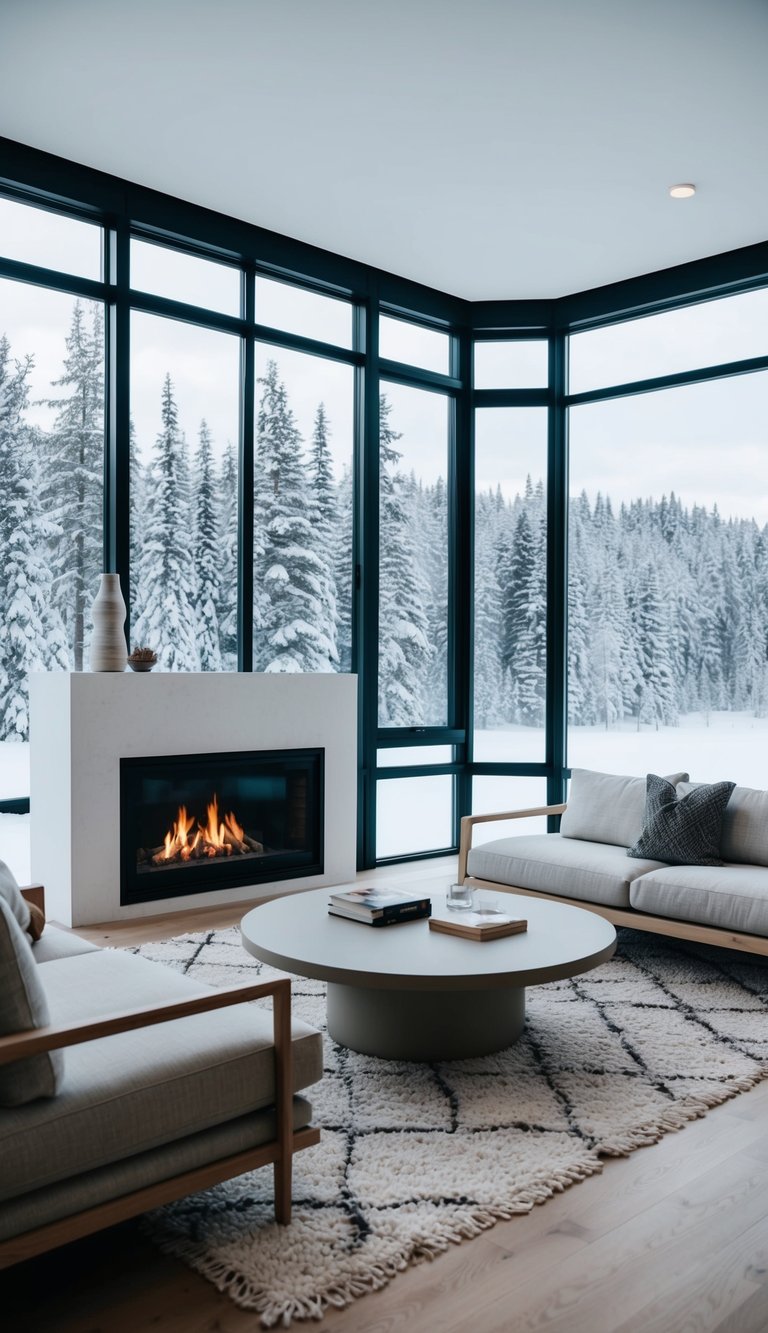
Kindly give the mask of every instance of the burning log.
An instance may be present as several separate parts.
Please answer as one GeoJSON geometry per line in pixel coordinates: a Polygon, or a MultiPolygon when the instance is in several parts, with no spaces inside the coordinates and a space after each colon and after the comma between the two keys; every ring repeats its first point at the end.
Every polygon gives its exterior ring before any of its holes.
{"type": "Polygon", "coordinates": [[[230,827],[225,827],[223,831],[223,842],[241,855],[246,854],[247,850],[246,843],[233,832],[230,827]]]}
{"type": "Polygon", "coordinates": [[[137,849],[137,865],[166,866],[209,858],[213,859],[233,855],[264,854],[264,844],[247,834],[233,812],[228,812],[220,823],[217,797],[215,793],[207,808],[207,824],[188,814],[185,806],[179,808],[178,815],[161,846],[137,849]]]}

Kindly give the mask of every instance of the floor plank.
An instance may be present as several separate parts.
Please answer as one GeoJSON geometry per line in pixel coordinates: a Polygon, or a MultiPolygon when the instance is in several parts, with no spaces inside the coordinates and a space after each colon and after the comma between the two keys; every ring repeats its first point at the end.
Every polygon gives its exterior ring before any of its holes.
{"type": "MultiPolygon", "coordinates": [[[[486,1333],[767,1333],[768,1311],[768,1081],[657,1144],[605,1164],[602,1172],[524,1215],[499,1224],[476,1240],[452,1247],[436,1260],[411,1267],[381,1292],[370,1294],[346,1309],[329,1311],[322,1327],[332,1333],[486,1333]]],[[[257,1333],[258,1317],[240,1310],[206,1281],[160,1252],[143,1237],[139,1223],[133,1221],[25,1264],[1,1276],[3,1325],[21,1333],[257,1333]]],[[[189,931],[236,924],[246,908],[240,906],[184,913],[80,929],[89,939],[119,947],[189,931]]],[[[455,857],[369,872],[359,879],[445,885],[455,872],[455,857]]]]}

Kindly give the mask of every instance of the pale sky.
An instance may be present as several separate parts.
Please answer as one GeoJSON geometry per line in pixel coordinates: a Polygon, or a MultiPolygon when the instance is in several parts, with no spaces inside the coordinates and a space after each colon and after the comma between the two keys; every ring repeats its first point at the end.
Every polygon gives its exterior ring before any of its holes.
{"type": "Polygon", "coordinates": [[[570,343],[570,389],[572,393],[744,359],[768,355],[768,287],[754,291],[717,299],[571,336],[570,343]]]}
{"type": "Polygon", "coordinates": [[[768,371],[572,408],[570,415],[570,495],[576,495],[584,488],[592,499],[598,490],[617,503],[642,497],[658,499],[673,490],[689,508],[695,503],[710,509],[716,501],[722,517],[755,518],[761,525],[768,522],[768,371]]]}
{"type": "Polygon", "coordinates": [[[523,491],[529,474],[535,484],[540,478],[546,480],[547,462],[547,409],[543,407],[504,408],[478,408],[476,415],[475,447],[476,493],[480,494],[501,484],[503,494],[510,499],[523,491]]]}

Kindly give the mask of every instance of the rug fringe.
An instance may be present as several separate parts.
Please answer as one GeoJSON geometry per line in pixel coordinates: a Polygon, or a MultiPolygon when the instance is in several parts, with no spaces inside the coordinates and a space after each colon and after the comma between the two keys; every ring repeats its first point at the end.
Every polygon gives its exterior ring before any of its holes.
{"type": "Polygon", "coordinates": [[[710,1110],[757,1086],[768,1077],[768,1066],[764,1066],[755,1074],[741,1077],[707,1091],[703,1089],[670,1106],[655,1120],[626,1131],[616,1138],[603,1140],[598,1151],[604,1156],[611,1157],[629,1156],[636,1149],[658,1143],[668,1132],[678,1132],[694,1121],[701,1118],[710,1110]]]}
{"type": "Polygon", "coordinates": [[[595,1155],[554,1173],[547,1181],[530,1187],[513,1201],[472,1209],[458,1218],[436,1222],[434,1228],[385,1262],[378,1261],[365,1272],[334,1283],[310,1297],[274,1298],[229,1264],[206,1255],[198,1245],[181,1239],[153,1235],[153,1239],[167,1253],[186,1261],[241,1308],[256,1313],[263,1328],[288,1327],[295,1321],[322,1320],[328,1308],[345,1308],[364,1295],[384,1288],[391,1280],[410,1265],[436,1259],[453,1245],[479,1236],[499,1222],[526,1214],[558,1193],[604,1170],[602,1157],[627,1156],[639,1148],[649,1146],[706,1114],[708,1110],[752,1089],[768,1076],[768,1065],[754,1075],[732,1080],[729,1084],[699,1092],[668,1108],[657,1120],[632,1129],[594,1150],[595,1155]]]}
{"type": "Polygon", "coordinates": [[[433,1260],[446,1252],[454,1244],[477,1237],[500,1221],[531,1212],[533,1208],[573,1185],[603,1171],[603,1163],[597,1155],[584,1159],[578,1164],[554,1172],[547,1182],[532,1186],[514,1201],[471,1209],[458,1218],[433,1222],[432,1230],[384,1262],[378,1261],[365,1272],[336,1282],[311,1297],[292,1296],[282,1300],[276,1300],[228,1263],[210,1257],[196,1244],[177,1237],[172,1240],[153,1233],[153,1239],[165,1252],[187,1262],[241,1308],[258,1314],[263,1328],[272,1328],[279,1324],[286,1328],[295,1320],[321,1320],[328,1308],[344,1308],[369,1292],[383,1289],[396,1276],[410,1265],[433,1260]]]}
{"type": "Polygon", "coordinates": [[[729,1084],[694,1094],[669,1108],[656,1120],[627,1132],[594,1150],[595,1156],[554,1172],[547,1182],[532,1186],[512,1202],[475,1208],[457,1218],[438,1222],[428,1236],[424,1235],[385,1262],[378,1261],[366,1271],[324,1288],[310,1297],[275,1299],[226,1262],[209,1257],[199,1246],[178,1237],[172,1239],[153,1233],[153,1240],[169,1255],[183,1259],[241,1308],[256,1313],[263,1328],[290,1327],[294,1321],[322,1320],[328,1308],[345,1308],[364,1295],[383,1288],[410,1265],[436,1259],[453,1245],[480,1235],[500,1221],[528,1213],[558,1193],[604,1170],[602,1157],[623,1156],[661,1140],[666,1133],[678,1131],[713,1108],[753,1088],[768,1076],[768,1065],[753,1075],[732,1080],[729,1084]]]}

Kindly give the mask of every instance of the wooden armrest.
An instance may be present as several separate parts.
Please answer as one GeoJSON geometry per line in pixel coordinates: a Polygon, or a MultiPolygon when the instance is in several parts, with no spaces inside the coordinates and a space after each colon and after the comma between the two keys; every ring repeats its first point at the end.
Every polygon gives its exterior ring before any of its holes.
{"type": "Polygon", "coordinates": [[[472,830],[475,824],[524,818],[562,814],[566,808],[566,803],[490,814],[465,816],[461,820],[461,832],[458,869],[458,882],[463,883],[466,878],[468,854],[472,844],[472,830]]]}
{"type": "Polygon", "coordinates": [[[45,890],[43,884],[32,884],[34,885],[20,886],[20,891],[23,898],[37,907],[45,914],[45,890]]]}
{"type": "Polygon", "coordinates": [[[0,1037],[0,1065],[26,1057],[124,1032],[238,1004],[270,995],[275,997],[276,1046],[279,1013],[281,1031],[290,1032],[290,1014],[291,982],[288,976],[254,984],[249,983],[180,1001],[174,1000],[148,1007],[121,1011],[103,1018],[58,1027],[52,1026],[0,1037]]]}

